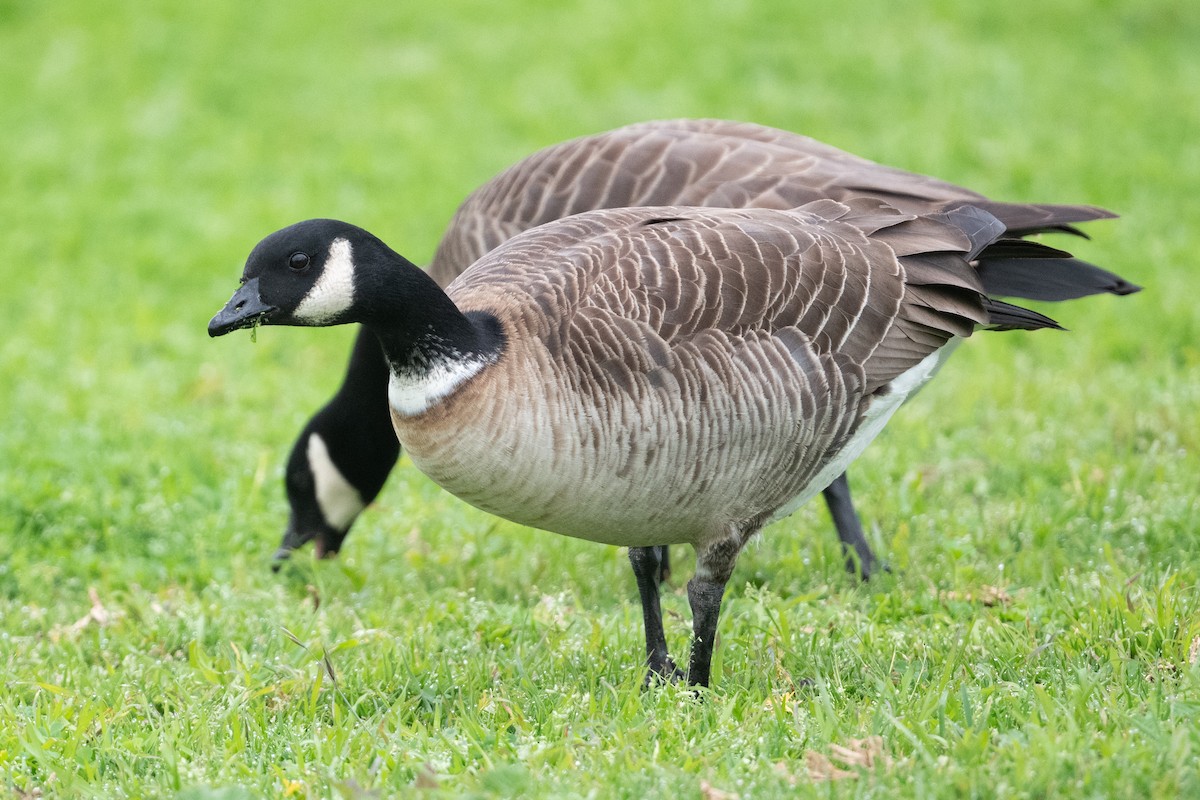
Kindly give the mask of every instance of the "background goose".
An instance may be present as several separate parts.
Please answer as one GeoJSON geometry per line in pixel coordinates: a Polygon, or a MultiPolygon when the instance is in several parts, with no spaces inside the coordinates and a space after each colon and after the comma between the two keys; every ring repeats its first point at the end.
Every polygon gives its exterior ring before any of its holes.
{"type": "Polygon", "coordinates": [[[658,602],[657,546],[687,542],[697,551],[697,572],[687,585],[695,637],[686,678],[707,686],[721,597],[738,554],[749,538],[829,484],[866,447],[901,403],[933,376],[955,342],[982,325],[1000,329],[1056,327],[1046,316],[988,298],[979,270],[1005,271],[1019,287],[1038,275],[1027,262],[1038,261],[1069,294],[1093,283],[1096,270],[1055,249],[1004,239],[1006,224],[975,206],[910,215],[873,199],[821,200],[790,211],[765,209],[637,208],[587,212],[520,233],[481,259],[442,291],[432,279],[369,233],[340,221],[310,220],[271,234],[251,252],[237,293],[209,324],[210,336],[258,324],[325,326],[359,321],[379,339],[389,370],[388,402],[397,437],[420,470],[465,501],[517,523],[629,548],[644,607],[650,673],[672,677],[678,672],[667,651],[658,602]]]}
{"type": "MultiPolygon", "coordinates": [[[[964,201],[990,209],[1014,237],[1047,230],[1078,233],[1070,224],[1113,215],[1088,206],[994,204],[978,193],[938,180],[877,164],[801,135],[753,124],[716,120],[672,120],[641,123],[555,145],[525,158],[474,192],[457,211],[434,256],[428,272],[443,287],[479,258],[519,232],[562,217],[593,209],[662,205],[789,209],[818,199],[878,198],[901,210],[917,213],[964,201]]],[[[336,394],[305,426],[291,451],[284,479],[292,512],[276,560],[312,539],[321,555],[336,553],[359,513],[376,497],[400,454],[383,398],[388,375],[374,336],[361,331],[354,346],[343,384],[336,394]]],[[[1039,262],[1032,280],[1015,269],[984,268],[979,272],[985,289],[992,294],[1056,300],[1102,291],[1123,294],[1136,288],[1099,269],[1088,282],[1076,268],[1068,281],[1056,281],[1039,262]]],[[[847,568],[869,578],[878,563],[863,534],[845,475],[840,475],[823,492],[847,558],[847,568]]]]}

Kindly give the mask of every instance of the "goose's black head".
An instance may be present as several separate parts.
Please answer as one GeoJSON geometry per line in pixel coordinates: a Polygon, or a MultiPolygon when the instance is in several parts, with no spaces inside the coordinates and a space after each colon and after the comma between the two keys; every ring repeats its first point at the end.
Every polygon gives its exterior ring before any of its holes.
{"type": "Polygon", "coordinates": [[[213,337],[260,324],[323,326],[355,321],[356,286],[360,264],[393,254],[381,241],[363,229],[337,220],[315,219],[297,223],[269,235],[254,248],[247,260],[239,288],[227,304],[209,323],[208,332],[213,337]]]}

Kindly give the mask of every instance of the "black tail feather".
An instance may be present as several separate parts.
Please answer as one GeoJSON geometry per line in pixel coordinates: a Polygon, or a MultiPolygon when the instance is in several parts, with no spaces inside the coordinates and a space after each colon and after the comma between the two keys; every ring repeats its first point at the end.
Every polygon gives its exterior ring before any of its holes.
{"type": "Polygon", "coordinates": [[[1140,291],[1139,287],[1108,271],[1089,263],[1073,257],[1067,252],[1035,242],[1008,238],[998,240],[984,249],[978,256],[977,271],[987,294],[1043,301],[1063,301],[1101,293],[1125,295],[1140,291]]]}
{"type": "Polygon", "coordinates": [[[1034,311],[987,297],[984,301],[984,307],[988,314],[988,321],[987,326],[989,330],[1003,331],[1016,330],[1034,330],[1048,328],[1063,330],[1061,326],[1053,319],[1034,311]]]}
{"type": "Polygon", "coordinates": [[[1007,258],[993,259],[981,258],[977,270],[986,292],[993,295],[1045,301],[1063,301],[1101,293],[1124,295],[1135,293],[1142,288],[1114,274],[1082,260],[1073,258],[1007,258]]]}
{"type": "MultiPolygon", "coordinates": [[[[965,258],[972,262],[985,294],[1042,301],[1061,301],[1102,293],[1125,295],[1140,291],[1139,287],[1114,274],[1072,256],[1069,252],[1020,238],[1028,234],[1053,230],[1076,232],[1070,223],[1115,217],[1111,212],[1097,207],[1000,203],[991,201],[956,201],[942,206],[939,216],[965,234],[970,242],[965,258]]],[[[1063,329],[1056,321],[1038,312],[988,297],[983,302],[987,317],[986,327],[992,330],[1034,330],[1044,328],[1063,329]]]]}
{"type": "Polygon", "coordinates": [[[1071,258],[1072,254],[1067,251],[1052,247],[1039,242],[1016,238],[1008,238],[1007,236],[988,245],[985,251],[981,253],[980,258],[992,259],[1011,258],[1071,258]]]}

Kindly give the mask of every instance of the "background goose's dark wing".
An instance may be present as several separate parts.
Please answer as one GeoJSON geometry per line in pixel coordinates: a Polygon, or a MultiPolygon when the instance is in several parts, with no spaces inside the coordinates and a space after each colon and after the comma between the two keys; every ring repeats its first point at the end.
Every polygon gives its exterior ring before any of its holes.
{"type": "Polygon", "coordinates": [[[749,123],[684,119],[641,123],[551,146],[510,167],[471,195],[459,209],[431,264],[430,273],[443,285],[489,250],[523,230],[569,215],[604,208],[677,205],[734,208],[794,208],[823,198],[846,202],[865,197],[883,201],[905,213],[924,214],[968,204],[988,210],[1005,225],[1011,237],[1046,231],[1078,232],[1072,224],[1114,216],[1109,212],[1088,206],[997,203],[967,189],[934,178],[884,166],[798,134],[749,123]]]}

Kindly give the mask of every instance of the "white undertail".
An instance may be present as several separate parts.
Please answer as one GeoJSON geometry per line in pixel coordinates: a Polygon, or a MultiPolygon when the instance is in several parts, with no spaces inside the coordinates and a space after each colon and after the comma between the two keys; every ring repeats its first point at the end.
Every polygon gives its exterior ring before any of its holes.
{"type": "Polygon", "coordinates": [[[899,407],[931,380],[962,340],[953,337],[947,344],[932,353],[916,365],[898,376],[889,384],[887,393],[874,397],[867,407],[861,424],[838,454],[822,468],[802,493],[775,512],[771,517],[771,521],[779,520],[789,515],[814,496],[825,489],[857,459],[871,442],[876,438],[899,407]]]}

